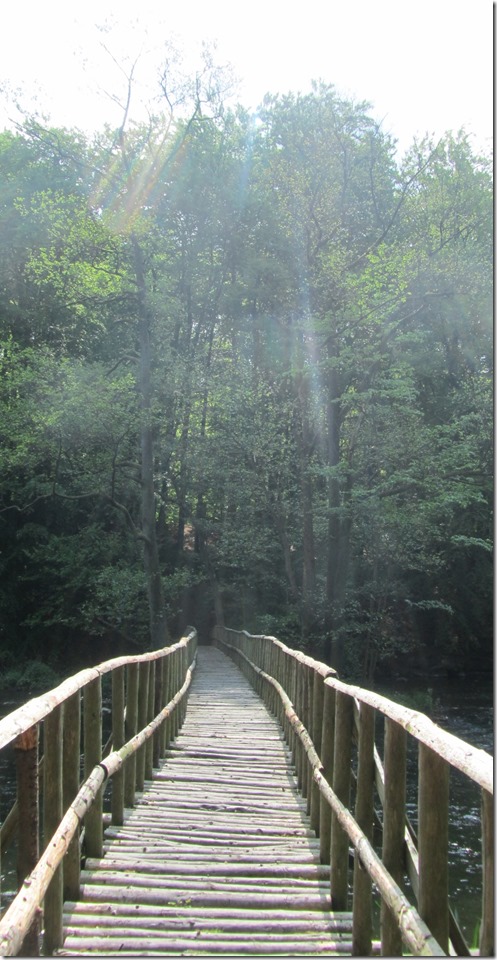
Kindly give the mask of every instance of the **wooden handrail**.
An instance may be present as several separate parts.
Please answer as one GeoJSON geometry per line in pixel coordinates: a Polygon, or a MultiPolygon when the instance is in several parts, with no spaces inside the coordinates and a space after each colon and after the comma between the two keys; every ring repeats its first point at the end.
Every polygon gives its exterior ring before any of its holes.
{"type": "Polygon", "coordinates": [[[440,727],[421,712],[403,706],[381,695],[360,687],[344,683],[329,676],[325,682],[355,698],[358,702],[367,704],[405,729],[408,734],[435,751],[452,766],[458,769],[482,788],[493,794],[493,759],[486,751],[474,747],[440,727]]]}
{"type": "MultiPolygon", "coordinates": [[[[332,669],[275,639],[216,627],[216,642],[233,657],[280,721],[294,757],[297,776],[313,826],[319,836],[321,861],[332,864],[331,894],[334,909],[346,909],[349,895],[350,846],[354,849],[353,950],[356,955],[368,955],[372,941],[372,888],[374,883],[382,899],[381,938],[383,953],[397,955],[403,945],[419,955],[470,954],[448,904],[447,866],[448,770],[452,765],[480,787],[482,798],[483,897],[479,953],[491,956],[493,949],[493,758],[441,729],[423,714],[360,687],[343,683],[332,669]],[[408,735],[418,743],[420,776],[417,837],[405,816],[405,771],[399,772],[400,747],[408,735]],[[384,765],[374,744],[374,718],[380,713],[385,719],[384,765]],[[374,789],[383,808],[381,850],[374,842],[374,789]],[[402,888],[406,866],[412,882],[414,902],[410,902],[402,888]]],[[[0,923],[0,955],[36,955],[39,936],[36,922],[42,902],[45,910],[44,953],[49,953],[61,946],[63,889],[79,889],[80,827],[84,822],[85,849],[98,852],[102,837],[102,795],[107,778],[113,775],[112,821],[121,824],[125,805],[133,805],[135,795],[183,722],[196,647],[196,632],[192,631],[173,646],[138,656],[117,658],[76,674],[42,697],[38,697],[0,721],[0,745],[15,744],[20,773],[30,754],[25,780],[38,792],[38,727],[43,724],[45,745],[44,781],[49,801],[45,819],[45,845],[40,859],[26,843],[23,872],[27,880],[0,923]],[[102,676],[112,672],[113,708],[111,753],[103,757],[100,701],[102,676]],[[82,698],[86,762],[82,786],[79,768],[79,725],[82,698]],[[72,732],[72,741],[62,735],[64,728],[72,732]]],[[[28,836],[25,819],[20,831],[21,849],[28,836]]],[[[23,811],[31,810],[30,797],[23,793],[23,811]]]]}
{"type": "Polygon", "coordinates": [[[332,864],[331,894],[335,907],[346,909],[350,842],[356,851],[354,873],[353,937],[354,952],[363,956],[371,951],[371,882],[376,884],[382,897],[381,938],[385,955],[398,955],[402,941],[416,953],[469,955],[469,950],[449,908],[447,878],[448,768],[456,768],[482,789],[483,896],[480,935],[480,955],[493,954],[493,758],[440,728],[423,714],[400,705],[374,692],[341,682],[334,671],[300,652],[291,650],[275,638],[217,627],[214,632],[217,644],[235,659],[281,722],[293,754],[297,775],[321,844],[321,859],[332,864]],[[405,766],[399,768],[400,745],[407,734],[418,743],[420,770],[418,848],[405,812],[405,766]],[[374,816],[373,791],[376,786],[383,809],[383,845],[380,857],[372,843],[374,816]],[[384,716],[386,725],[385,770],[379,758],[371,732],[375,712],[384,716]],[[355,818],[351,810],[350,745],[354,733],[359,761],[355,792],[355,818]],[[418,909],[407,901],[399,886],[407,861],[418,909]],[[353,731],[351,708],[355,712],[357,729],[353,731]],[[313,785],[317,786],[321,799],[316,802],[313,785]],[[370,877],[367,885],[360,873],[370,877]]]}
{"type": "Polygon", "coordinates": [[[177,649],[185,645],[188,635],[175,644],[158,650],[138,655],[118,657],[104,662],[92,668],[87,668],[68,678],[59,685],[46,693],[32,699],[0,720],[0,750],[14,741],[15,738],[27,730],[35,724],[40,722],[58,706],[79,690],[81,690],[90,683],[121,667],[148,661],[156,661],[166,656],[170,656],[177,649]]]}
{"type": "MultiPolygon", "coordinates": [[[[38,955],[38,916],[44,903],[44,953],[49,954],[61,946],[63,889],[70,891],[79,888],[79,827],[84,822],[86,851],[95,856],[101,848],[103,824],[102,809],[103,786],[109,777],[116,775],[118,787],[112,807],[112,821],[119,824],[124,808],[121,775],[140,754],[144,762],[137,771],[133,765],[132,805],[137,782],[151,762],[154,746],[157,759],[162,755],[184,719],[184,702],[190,684],[197,644],[196,630],[192,629],[173,646],[138,656],[116,658],[68,679],[47,694],[34,699],[0,721],[0,743],[38,745],[37,730],[42,721],[45,729],[45,797],[51,797],[45,804],[45,848],[41,857],[26,854],[22,876],[24,881],[18,894],[0,922],[0,956],[38,955]],[[101,695],[101,677],[108,672],[113,672],[113,691],[116,697],[113,706],[113,733],[118,738],[111,753],[102,758],[101,695]],[[83,786],[79,786],[79,722],[81,689],[84,693],[84,735],[85,769],[83,786]],[[136,692],[141,724],[123,744],[130,703],[124,702],[136,692]],[[65,714],[69,725],[71,752],[61,750],[65,714]],[[130,680],[144,664],[141,690],[130,680]],[[124,698],[123,669],[129,670],[127,694],[124,698]],[[77,770],[72,762],[76,755],[77,770]],[[162,668],[155,672],[157,662],[162,668]]],[[[22,855],[25,835],[38,834],[38,776],[31,778],[35,795],[28,797],[23,793],[24,808],[32,809],[31,823],[19,823],[19,846],[22,855]]],[[[38,761],[37,752],[31,763],[38,761]]]]}

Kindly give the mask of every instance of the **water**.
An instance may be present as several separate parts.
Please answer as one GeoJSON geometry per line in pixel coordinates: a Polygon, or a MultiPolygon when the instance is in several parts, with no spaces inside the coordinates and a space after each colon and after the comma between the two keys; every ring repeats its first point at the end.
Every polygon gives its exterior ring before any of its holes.
{"type": "MultiPolygon", "coordinates": [[[[421,684],[403,683],[379,687],[378,692],[425,713],[440,726],[477,747],[493,754],[493,688],[490,680],[468,683],[439,680],[421,684]]],[[[449,824],[449,874],[451,897],[456,905],[457,918],[471,944],[475,937],[475,925],[481,906],[481,881],[480,790],[457,771],[451,772],[449,824]]],[[[0,753],[0,775],[2,787],[0,795],[0,818],[2,822],[15,798],[15,787],[13,750],[8,748],[0,753]]],[[[13,853],[2,857],[1,904],[4,909],[16,894],[15,863],[13,853]]],[[[417,814],[416,808],[415,779],[416,756],[412,752],[408,777],[408,814],[415,825],[417,814]]],[[[0,705],[0,718],[24,702],[26,696],[14,691],[4,691],[0,705]]]]}
{"type": "MultiPolygon", "coordinates": [[[[481,825],[480,820],[481,790],[459,771],[451,769],[449,803],[449,889],[455,915],[471,947],[477,943],[477,920],[481,911],[481,825]]],[[[493,688],[491,679],[485,677],[479,681],[440,680],[422,684],[407,683],[383,686],[378,691],[411,707],[422,711],[441,727],[474,746],[493,754],[494,742],[493,688]]],[[[407,812],[415,827],[417,821],[416,775],[417,753],[415,747],[410,752],[408,761],[407,812]]]]}

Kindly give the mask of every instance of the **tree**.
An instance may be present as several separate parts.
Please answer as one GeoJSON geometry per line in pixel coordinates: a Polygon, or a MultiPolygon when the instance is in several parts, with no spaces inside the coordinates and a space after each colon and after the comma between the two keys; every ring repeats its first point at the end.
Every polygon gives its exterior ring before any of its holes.
{"type": "Polygon", "coordinates": [[[369,675],[410,652],[421,658],[428,630],[436,633],[439,662],[474,648],[489,633],[491,472],[490,181],[485,161],[473,155],[464,136],[415,143],[402,166],[366,106],[340,98],[333,88],[318,85],[306,96],[267,97],[258,116],[218,109],[218,78],[208,63],[205,79],[171,89],[167,71],[162,78],[162,114],[138,125],[132,122],[133,70],[127,78],[121,129],[103,131],[90,143],[75,133],[45,128],[31,120],[23,135],[0,138],[0,164],[4,173],[0,216],[10,243],[0,243],[0,319],[3,377],[0,393],[4,439],[0,523],[5,536],[4,583],[20,582],[24,615],[3,591],[4,608],[19,627],[22,618],[41,643],[48,622],[62,644],[70,629],[102,639],[132,636],[160,647],[184,620],[194,598],[231,623],[277,634],[349,671],[369,675]]]}

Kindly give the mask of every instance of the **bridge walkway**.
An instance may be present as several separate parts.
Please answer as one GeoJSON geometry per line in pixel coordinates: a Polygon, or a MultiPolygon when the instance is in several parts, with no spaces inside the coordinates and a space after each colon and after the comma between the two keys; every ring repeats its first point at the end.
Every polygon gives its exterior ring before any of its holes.
{"type": "Polygon", "coordinates": [[[352,915],[332,912],[330,896],[330,868],[320,863],[318,842],[306,812],[306,803],[298,792],[290,754],[279,725],[232,661],[215,647],[200,647],[184,724],[152,779],[138,796],[135,808],[126,810],[123,826],[108,826],[104,835],[104,854],[102,860],[87,859],[81,875],[81,900],[64,904],[64,941],[58,956],[236,955],[289,956],[352,954],[352,915]]]}

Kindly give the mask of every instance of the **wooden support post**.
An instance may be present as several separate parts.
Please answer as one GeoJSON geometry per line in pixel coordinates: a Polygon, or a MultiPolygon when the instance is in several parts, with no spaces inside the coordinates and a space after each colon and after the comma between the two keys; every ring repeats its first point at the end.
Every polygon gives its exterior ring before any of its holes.
{"type": "Polygon", "coordinates": [[[279,644],[273,643],[273,675],[277,682],[282,686],[284,686],[283,682],[282,665],[282,652],[281,648],[279,644]]]}
{"type": "MultiPolygon", "coordinates": [[[[79,690],[64,702],[63,713],[64,734],[63,739],[63,807],[64,813],[73,801],[79,791],[81,775],[80,765],[81,743],[81,695],[79,690]]],[[[80,854],[79,833],[78,829],[70,844],[63,863],[63,900],[79,900],[80,876],[80,854]]]]}
{"type": "MultiPolygon", "coordinates": [[[[311,737],[317,753],[321,760],[321,749],[324,695],[324,679],[318,670],[313,670],[312,683],[312,710],[311,737]]],[[[320,834],[320,793],[317,784],[311,779],[310,792],[311,790],[311,808],[310,812],[311,820],[311,825],[318,837],[320,834]]]]}
{"type": "MultiPolygon", "coordinates": [[[[165,659],[163,655],[156,663],[155,670],[154,697],[154,716],[158,715],[162,709],[163,704],[164,665],[165,659]]],[[[153,767],[158,768],[163,754],[162,750],[163,736],[163,729],[164,723],[155,733],[153,737],[153,767]]]]}
{"type": "MultiPolygon", "coordinates": [[[[18,842],[17,881],[19,890],[25,879],[34,868],[39,858],[39,787],[38,764],[38,726],[34,725],[15,739],[14,746],[17,782],[18,824],[18,842]]],[[[40,918],[38,914],[22,944],[21,955],[26,957],[39,956],[40,918]]]]}
{"type": "MultiPolygon", "coordinates": [[[[406,732],[400,725],[386,717],[385,723],[384,774],[383,833],[382,859],[385,866],[397,884],[402,887],[404,867],[405,802],[406,798],[406,732]]],[[[383,956],[402,956],[402,940],[398,924],[390,911],[382,901],[381,912],[381,947],[383,956]]]]}
{"type": "MultiPolygon", "coordinates": [[[[169,659],[169,681],[168,702],[170,702],[174,695],[176,688],[177,659],[175,652],[171,652],[169,659]]],[[[176,719],[173,711],[170,717],[169,722],[169,742],[172,743],[175,737],[176,723],[176,719]]]]}
{"type": "MultiPolygon", "coordinates": [[[[125,729],[125,742],[128,742],[137,732],[138,708],[138,663],[130,663],[127,667],[126,702],[125,729]]],[[[133,753],[127,760],[125,765],[124,782],[124,799],[125,807],[133,807],[135,800],[136,770],[136,753],[133,753]]]]}
{"type": "MultiPolygon", "coordinates": [[[[139,665],[138,709],[138,731],[143,730],[147,723],[150,665],[149,661],[141,661],[139,665]]],[[[136,790],[141,793],[144,787],[145,767],[145,744],[137,751],[136,758],[136,790]]]]}
{"type": "Polygon", "coordinates": [[[481,957],[489,957],[494,955],[494,814],[493,795],[482,789],[482,842],[483,864],[483,881],[482,914],[479,949],[481,957]]]}
{"type": "MultiPolygon", "coordinates": [[[[353,716],[353,698],[337,690],[336,695],[334,749],[333,774],[333,789],[339,800],[348,808],[350,796],[352,732],[353,716]]],[[[331,835],[331,894],[333,910],[347,910],[349,842],[349,841],[335,814],[332,814],[331,835]]]]}
{"type": "MultiPolygon", "coordinates": [[[[303,706],[303,717],[301,718],[305,726],[312,739],[312,704],[311,700],[312,694],[312,668],[306,664],[302,664],[304,697],[303,706]]],[[[305,791],[304,795],[307,799],[307,814],[310,815],[311,809],[312,768],[305,754],[304,756],[304,779],[305,791]]]]}
{"type": "MultiPolygon", "coordinates": [[[[185,647],[181,647],[179,653],[179,672],[178,691],[181,687],[186,677],[186,651],[185,647]]],[[[178,730],[180,730],[183,724],[186,711],[186,705],[187,701],[185,696],[179,706],[179,719],[178,730]]]]}
{"type": "Polygon", "coordinates": [[[258,656],[256,662],[259,668],[263,670],[265,669],[265,649],[266,651],[265,637],[259,636],[257,642],[258,652],[258,656]]]}
{"type": "MultiPolygon", "coordinates": [[[[303,704],[303,677],[301,661],[296,658],[295,699],[294,704],[296,713],[300,720],[302,720],[303,704]]],[[[302,792],[304,796],[304,754],[300,739],[296,736],[295,743],[295,764],[298,787],[302,792]]]]}
{"type": "MultiPolygon", "coordinates": [[[[323,768],[323,774],[330,785],[332,784],[333,772],[334,739],[335,719],[335,688],[325,683],[324,688],[323,713],[321,747],[321,760],[323,768]]],[[[320,795],[320,859],[323,864],[330,864],[331,831],[331,809],[324,797],[320,795]]]]}
{"type": "MultiPolygon", "coordinates": [[[[171,679],[171,664],[169,655],[165,655],[163,659],[163,678],[162,701],[162,708],[166,706],[170,699],[169,694],[171,679]]],[[[165,757],[166,750],[168,749],[170,741],[170,721],[168,717],[161,726],[161,757],[165,757]]]]}
{"type": "MultiPolygon", "coordinates": [[[[289,672],[288,695],[294,707],[296,702],[297,666],[297,662],[295,656],[291,656],[289,664],[289,672]]],[[[294,765],[296,771],[297,763],[297,737],[290,724],[289,727],[289,731],[288,742],[292,755],[294,765]]]]}
{"type": "MultiPolygon", "coordinates": [[[[150,661],[148,705],[147,714],[147,724],[151,722],[154,718],[155,692],[155,683],[156,661],[150,661]]],[[[145,748],[145,780],[152,780],[153,775],[154,743],[154,738],[152,737],[147,740],[145,748]]]]}
{"type": "MultiPolygon", "coordinates": [[[[186,679],[188,664],[188,654],[186,646],[180,648],[180,680],[178,689],[180,689],[186,679]]],[[[187,702],[187,698],[185,695],[180,704],[180,728],[182,727],[186,716],[187,702]]]]}
{"type": "MultiPolygon", "coordinates": [[[[372,841],[374,816],[374,736],[375,710],[370,706],[361,702],[359,718],[358,765],[356,796],[355,818],[360,828],[368,839],[372,841]]],[[[352,951],[354,956],[370,957],[372,944],[372,882],[356,851],[354,866],[353,897],[353,942],[352,951]]]]}
{"type": "MultiPolygon", "coordinates": [[[[125,725],[124,721],[125,701],[124,667],[122,666],[112,671],[112,737],[114,750],[118,750],[125,744],[125,725]]],[[[122,825],[124,821],[124,768],[122,768],[113,775],[112,782],[111,816],[113,825],[122,825]]]]}
{"type": "Polygon", "coordinates": [[[420,915],[443,950],[448,954],[449,926],[448,893],[448,811],[449,789],[449,764],[430,748],[420,742],[419,747],[418,835],[419,867],[419,892],[418,907],[420,915]]]}
{"type": "MultiPolygon", "coordinates": [[[[44,770],[43,823],[44,845],[46,849],[63,816],[63,777],[62,773],[63,759],[63,725],[62,706],[56,706],[44,721],[44,770]]],[[[63,875],[60,865],[55,872],[44,899],[44,954],[49,955],[62,946],[63,936],[62,916],[63,910],[63,875]]]]}
{"type": "MultiPolygon", "coordinates": [[[[171,655],[172,663],[172,667],[171,675],[172,683],[170,699],[175,695],[179,688],[179,651],[176,649],[171,655]]],[[[179,730],[179,720],[178,709],[176,708],[173,713],[171,719],[171,738],[174,742],[179,730]]]]}
{"type": "MultiPolygon", "coordinates": [[[[102,700],[101,677],[99,676],[84,687],[84,767],[85,779],[89,776],[94,767],[102,760],[102,700]]],[[[85,816],[85,850],[87,856],[98,858],[102,857],[103,847],[103,795],[101,790],[85,816]]]]}

